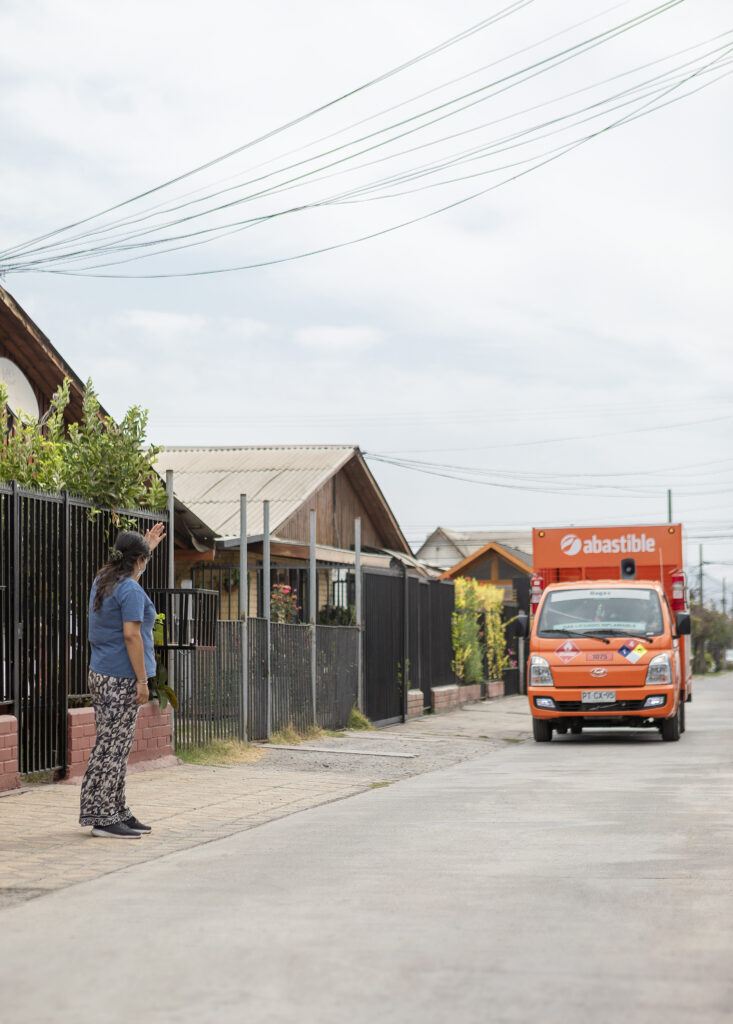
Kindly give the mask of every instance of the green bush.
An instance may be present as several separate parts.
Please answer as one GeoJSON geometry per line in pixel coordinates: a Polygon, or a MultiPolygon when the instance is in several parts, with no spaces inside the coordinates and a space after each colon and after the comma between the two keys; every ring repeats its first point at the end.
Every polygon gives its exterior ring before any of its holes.
{"type": "Polygon", "coordinates": [[[65,490],[96,505],[112,509],[142,507],[163,509],[166,502],[165,488],[153,469],[159,448],[145,443],[148,413],[138,406],[131,407],[119,423],[100,414],[99,402],[91,382],[87,382],[83,402],[82,421],[65,428],[64,414],[69,402],[71,380],[66,379],[53,395],[49,410],[41,419],[17,417],[11,429],[8,416],[6,387],[0,382],[0,481],[15,481],[21,486],[58,493],[65,490]]]}
{"type": "Polygon", "coordinates": [[[469,577],[459,578],[455,582],[455,611],[452,618],[452,637],[454,656],[453,667],[459,682],[463,684],[483,682],[483,668],[485,659],[488,680],[501,679],[511,660],[507,650],[502,619],[503,596],[500,589],[489,584],[479,582],[469,577]]]}

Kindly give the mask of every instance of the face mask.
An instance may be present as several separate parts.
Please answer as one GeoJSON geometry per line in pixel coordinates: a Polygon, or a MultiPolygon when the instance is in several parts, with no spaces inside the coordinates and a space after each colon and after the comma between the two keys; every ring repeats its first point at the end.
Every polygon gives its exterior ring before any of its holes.
{"type": "Polygon", "coordinates": [[[138,580],[142,576],[145,571],[147,567],[147,562],[138,573],[137,576],[138,580]]]}

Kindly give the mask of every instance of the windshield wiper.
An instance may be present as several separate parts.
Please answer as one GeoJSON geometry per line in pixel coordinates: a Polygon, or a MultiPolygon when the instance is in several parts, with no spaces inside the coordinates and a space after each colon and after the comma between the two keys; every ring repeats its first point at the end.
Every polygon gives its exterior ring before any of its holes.
{"type": "Polygon", "coordinates": [[[553,629],[544,629],[540,631],[540,635],[551,634],[558,634],[578,638],[584,638],[589,637],[601,640],[607,644],[611,643],[606,637],[597,633],[582,631],[576,631],[559,628],[555,628],[553,629]]]}
{"type": "Polygon", "coordinates": [[[645,634],[636,632],[632,632],[620,630],[609,629],[604,631],[608,636],[621,637],[628,637],[646,640],[647,642],[652,643],[654,642],[654,638],[653,634],[645,634]]]}

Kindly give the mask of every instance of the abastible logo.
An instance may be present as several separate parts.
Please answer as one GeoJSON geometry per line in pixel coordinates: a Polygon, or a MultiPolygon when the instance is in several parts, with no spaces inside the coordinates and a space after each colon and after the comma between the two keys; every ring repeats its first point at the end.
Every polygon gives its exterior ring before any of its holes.
{"type": "Polygon", "coordinates": [[[564,554],[571,556],[577,555],[580,552],[582,544],[580,538],[573,534],[566,534],[561,541],[561,548],[564,554]]]}
{"type": "Polygon", "coordinates": [[[649,537],[645,534],[640,535],[629,533],[619,537],[601,539],[595,535],[583,541],[576,534],[567,534],[561,540],[560,544],[562,552],[566,555],[571,557],[580,553],[581,548],[584,554],[603,554],[652,553],[656,550],[655,537],[649,537]]]}

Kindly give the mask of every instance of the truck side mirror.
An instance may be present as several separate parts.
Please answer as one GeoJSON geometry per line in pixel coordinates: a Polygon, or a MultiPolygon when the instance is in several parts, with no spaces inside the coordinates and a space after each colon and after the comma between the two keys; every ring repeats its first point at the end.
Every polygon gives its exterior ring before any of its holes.
{"type": "Polygon", "coordinates": [[[678,612],[676,615],[676,631],[678,636],[690,635],[691,631],[691,625],[690,614],[686,612],[678,612]]]}
{"type": "Polygon", "coordinates": [[[516,638],[524,638],[528,636],[529,632],[529,618],[526,612],[520,611],[516,617],[514,625],[514,633],[516,638]]]}

